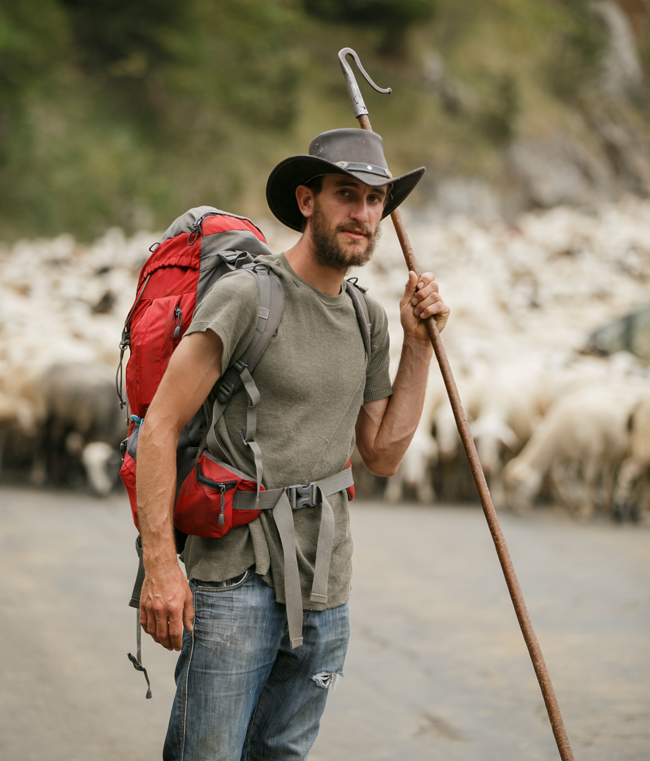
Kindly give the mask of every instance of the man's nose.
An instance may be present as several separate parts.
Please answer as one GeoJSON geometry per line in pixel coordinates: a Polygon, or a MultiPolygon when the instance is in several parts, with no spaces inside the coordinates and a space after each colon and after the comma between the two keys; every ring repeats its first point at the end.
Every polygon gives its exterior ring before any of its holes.
{"type": "Polygon", "coordinates": [[[358,200],[354,205],[351,211],[351,217],[357,221],[367,223],[369,220],[369,205],[367,199],[363,198],[358,200]]]}

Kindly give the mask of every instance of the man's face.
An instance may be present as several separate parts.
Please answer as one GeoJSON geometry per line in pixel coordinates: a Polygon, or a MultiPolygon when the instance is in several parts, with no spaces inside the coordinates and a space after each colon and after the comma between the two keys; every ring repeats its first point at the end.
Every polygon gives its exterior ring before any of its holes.
{"type": "Polygon", "coordinates": [[[314,199],[313,212],[308,221],[308,230],[314,245],[315,257],[319,264],[334,269],[344,271],[353,266],[362,266],[370,260],[380,235],[380,223],[387,195],[386,187],[373,188],[355,179],[342,175],[327,175],[323,178],[321,191],[314,199]]]}

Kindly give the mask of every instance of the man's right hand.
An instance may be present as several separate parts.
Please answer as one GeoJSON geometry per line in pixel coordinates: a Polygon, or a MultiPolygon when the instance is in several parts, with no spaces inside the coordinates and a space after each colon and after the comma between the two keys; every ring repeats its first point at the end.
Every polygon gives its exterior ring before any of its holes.
{"type": "Polygon", "coordinates": [[[145,631],[158,643],[167,649],[179,651],[182,649],[182,633],[183,627],[190,633],[193,629],[194,610],[192,593],[186,578],[178,565],[175,561],[167,567],[146,574],[142,589],[140,601],[140,623],[145,631]]]}

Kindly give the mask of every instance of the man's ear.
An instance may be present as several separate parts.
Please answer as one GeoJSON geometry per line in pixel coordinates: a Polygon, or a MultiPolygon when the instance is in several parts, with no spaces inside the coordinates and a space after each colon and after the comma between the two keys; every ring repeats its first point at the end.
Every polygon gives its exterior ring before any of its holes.
{"type": "Polygon", "coordinates": [[[315,196],[312,190],[307,185],[299,185],[296,189],[296,198],[300,212],[305,218],[309,218],[313,213],[315,196]]]}

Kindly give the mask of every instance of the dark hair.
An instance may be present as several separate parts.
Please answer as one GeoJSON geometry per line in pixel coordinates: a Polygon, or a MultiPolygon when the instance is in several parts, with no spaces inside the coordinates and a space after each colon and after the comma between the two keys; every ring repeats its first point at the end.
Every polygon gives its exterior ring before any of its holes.
{"type": "MultiPolygon", "coordinates": [[[[320,193],[322,189],[323,179],[323,175],[319,175],[312,178],[303,184],[310,189],[313,193],[315,197],[320,193]]],[[[301,230],[303,233],[306,228],[308,219],[303,216],[302,221],[301,230]]]]}

